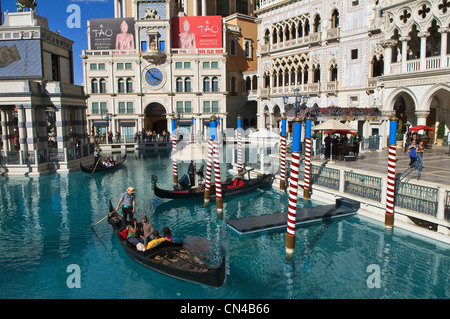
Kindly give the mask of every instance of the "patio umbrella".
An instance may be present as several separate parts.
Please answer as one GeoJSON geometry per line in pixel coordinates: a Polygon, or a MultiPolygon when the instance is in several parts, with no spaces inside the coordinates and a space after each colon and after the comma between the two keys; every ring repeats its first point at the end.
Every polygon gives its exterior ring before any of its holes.
{"type": "Polygon", "coordinates": [[[335,130],[354,131],[352,132],[357,131],[357,130],[350,126],[342,123],[333,119],[330,119],[320,124],[313,127],[312,126],[312,130],[317,131],[331,131],[335,130]]]}
{"type": "MultiPolygon", "coordinates": [[[[347,125],[333,119],[330,119],[312,128],[313,131],[351,131],[353,132],[358,131],[357,130],[347,125]]],[[[331,151],[333,148],[333,144],[331,141],[331,151]]],[[[331,164],[333,161],[333,157],[331,154],[331,164]]]]}
{"type": "Polygon", "coordinates": [[[432,130],[434,129],[430,127],[425,125],[418,125],[413,127],[412,126],[409,130],[409,131],[413,131],[417,132],[421,130],[432,130]]]}
{"type": "Polygon", "coordinates": [[[357,133],[355,131],[343,130],[331,130],[327,131],[324,131],[325,136],[327,134],[334,134],[336,133],[342,135],[352,134],[353,135],[357,133]]]}
{"type": "Polygon", "coordinates": [[[277,134],[265,129],[261,129],[261,130],[255,132],[248,135],[249,138],[268,138],[279,139],[282,137],[278,134],[277,134]]]}
{"type": "Polygon", "coordinates": [[[191,143],[182,148],[171,155],[171,158],[177,160],[185,162],[196,161],[201,161],[207,157],[207,147],[203,146],[202,144],[192,143],[191,143]]]}

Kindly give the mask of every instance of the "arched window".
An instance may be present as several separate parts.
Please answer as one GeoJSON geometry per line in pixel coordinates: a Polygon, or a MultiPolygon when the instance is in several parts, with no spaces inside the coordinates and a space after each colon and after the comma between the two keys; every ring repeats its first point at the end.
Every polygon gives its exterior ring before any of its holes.
{"type": "Polygon", "coordinates": [[[330,72],[330,81],[337,81],[338,79],[338,70],[336,65],[334,63],[331,67],[330,72]]]}
{"type": "Polygon", "coordinates": [[[249,77],[247,77],[245,81],[245,89],[246,91],[250,91],[251,89],[251,78],[249,77]]]}
{"type": "Polygon", "coordinates": [[[211,82],[209,77],[205,77],[203,80],[203,92],[211,92],[211,82]]]}
{"type": "Polygon", "coordinates": [[[237,80],[235,76],[232,76],[231,79],[231,83],[230,81],[231,89],[230,87],[231,94],[232,96],[236,96],[237,94],[237,80]]]}
{"type": "Polygon", "coordinates": [[[99,82],[100,84],[99,93],[106,93],[106,81],[103,77],[102,80],[101,78],[99,82]]]}
{"type": "Polygon", "coordinates": [[[265,31],[264,40],[264,44],[269,44],[270,42],[270,33],[269,29],[266,29],[265,31]]]}
{"type": "Polygon", "coordinates": [[[123,78],[119,78],[118,83],[118,93],[124,93],[125,91],[125,83],[123,78]]]}
{"type": "Polygon", "coordinates": [[[374,55],[372,62],[372,77],[376,77],[381,76],[383,75],[384,67],[383,55],[379,59],[375,56],[374,55]]]}
{"type": "Polygon", "coordinates": [[[331,18],[331,28],[337,28],[339,25],[339,13],[337,9],[333,10],[331,18]]]}
{"type": "Polygon", "coordinates": [[[131,78],[127,78],[126,83],[126,92],[128,93],[132,93],[133,91],[133,83],[131,78]]]}
{"type": "Polygon", "coordinates": [[[264,79],[264,88],[269,88],[270,86],[270,74],[265,74],[264,79]]]}
{"type": "Polygon", "coordinates": [[[217,77],[213,77],[212,80],[212,92],[219,92],[219,81],[217,77]]]}
{"type": "Polygon", "coordinates": [[[300,38],[304,36],[303,31],[303,25],[301,21],[298,24],[297,31],[299,39],[300,38]]]}
{"type": "Polygon", "coordinates": [[[179,76],[176,80],[176,92],[183,92],[183,79],[180,77],[179,76]]]}
{"type": "Polygon", "coordinates": [[[98,83],[97,79],[92,79],[91,84],[91,93],[96,94],[94,93],[98,93],[98,83]]]}
{"type": "Polygon", "coordinates": [[[320,65],[318,65],[314,67],[314,71],[313,82],[316,83],[320,82],[320,65]]]}
{"type": "Polygon", "coordinates": [[[309,67],[310,66],[306,65],[303,70],[303,83],[306,83],[304,84],[308,83],[309,79],[309,67]]]}
{"type": "Polygon", "coordinates": [[[252,78],[252,90],[257,90],[258,82],[257,76],[255,74],[252,78]]]}
{"type": "Polygon", "coordinates": [[[314,18],[314,23],[313,27],[314,33],[319,32],[320,32],[321,28],[321,20],[320,15],[316,15],[315,20],[314,18]]]}
{"type": "Polygon", "coordinates": [[[185,88],[184,92],[190,92],[192,91],[191,86],[191,80],[188,76],[187,78],[185,78],[184,84],[184,88],[185,88]]]}
{"type": "Polygon", "coordinates": [[[236,41],[235,39],[231,39],[230,42],[230,55],[232,56],[236,56],[237,54],[237,46],[236,41]]]}

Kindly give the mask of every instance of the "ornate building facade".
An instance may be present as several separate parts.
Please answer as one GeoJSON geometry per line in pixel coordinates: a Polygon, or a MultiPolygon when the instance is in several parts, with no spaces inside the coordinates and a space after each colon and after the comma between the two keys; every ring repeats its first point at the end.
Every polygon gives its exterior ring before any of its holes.
{"type": "MultiPolygon", "coordinates": [[[[246,104],[246,99],[242,98],[242,73],[250,67],[256,68],[256,40],[252,38],[256,36],[256,25],[249,15],[237,14],[225,18],[221,16],[234,8],[225,8],[223,2],[199,1],[177,1],[171,0],[147,1],[115,0],[115,19],[93,19],[88,24],[89,48],[83,52],[84,83],[88,94],[88,124],[91,129],[103,133],[110,130],[114,135],[131,138],[137,131],[154,131],[159,134],[164,130],[172,131],[171,120],[175,117],[180,130],[186,135],[190,134],[192,121],[196,133],[206,135],[208,131],[210,117],[214,114],[220,118],[222,128],[233,125],[241,107],[246,104]],[[134,46],[122,46],[113,40],[113,34],[126,27],[124,23],[129,27],[124,33],[132,34],[134,46]],[[193,38],[197,41],[190,47],[193,38]],[[238,58],[246,63],[236,62],[238,58]]],[[[240,3],[242,11],[252,11],[251,1],[233,2],[234,6],[240,3]]],[[[256,109],[252,118],[256,123],[256,109]]]]}
{"type": "Polygon", "coordinates": [[[86,121],[86,98],[82,86],[74,85],[73,74],[73,41],[49,29],[48,20],[31,11],[4,13],[4,22],[0,28],[0,107],[2,142],[1,164],[7,174],[37,174],[51,170],[66,171],[72,169],[79,169],[79,158],[89,155],[86,121]]]}
{"type": "MultiPolygon", "coordinates": [[[[296,88],[301,95],[308,97],[307,107],[319,115],[318,120],[331,116],[347,122],[359,131],[360,136],[389,135],[386,120],[393,114],[401,118],[403,125],[407,121],[413,125],[426,124],[434,127],[442,117],[449,123],[449,52],[447,44],[450,10],[445,0],[423,1],[381,1],[365,0],[343,1],[293,1],[259,0],[255,14],[258,19],[258,90],[248,97],[258,102],[258,127],[274,128],[279,125],[280,114],[286,112],[295,101],[296,88]]],[[[434,139],[435,129],[429,135],[434,139]]],[[[288,113],[288,119],[293,117],[293,113],[288,113]]]]}

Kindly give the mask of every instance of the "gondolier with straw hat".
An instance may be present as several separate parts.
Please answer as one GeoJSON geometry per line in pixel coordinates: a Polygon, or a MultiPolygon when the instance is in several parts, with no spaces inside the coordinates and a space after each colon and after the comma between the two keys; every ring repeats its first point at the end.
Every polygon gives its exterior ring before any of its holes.
{"type": "Polygon", "coordinates": [[[129,220],[133,219],[134,214],[135,210],[135,189],[132,187],[128,187],[126,191],[122,193],[119,201],[117,205],[116,210],[118,210],[121,203],[123,202],[123,209],[122,207],[123,219],[126,224],[127,218],[129,215],[129,220]]]}

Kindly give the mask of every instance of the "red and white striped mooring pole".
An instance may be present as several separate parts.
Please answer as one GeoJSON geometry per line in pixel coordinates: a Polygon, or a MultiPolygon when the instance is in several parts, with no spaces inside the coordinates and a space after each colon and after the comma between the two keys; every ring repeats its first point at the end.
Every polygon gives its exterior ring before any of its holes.
{"type": "Polygon", "coordinates": [[[209,204],[210,199],[211,173],[212,168],[214,160],[214,140],[216,140],[217,130],[217,121],[216,123],[217,118],[213,115],[210,120],[210,138],[208,144],[208,148],[206,175],[205,186],[204,201],[204,205],[206,208],[209,204]]]}
{"type": "Polygon", "coordinates": [[[218,212],[218,215],[220,219],[223,217],[223,200],[222,196],[221,179],[220,169],[219,154],[219,146],[217,137],[214,141],[214,160],[215,180],[215,184],[216,204],[216,208],[218,212]]]}
{"type": "Polygon", "coordinates": [[[387,185],[386,203],[385,222],[385,227],[389,229],[393,228],[394,220],[394,204],[395,198],[396,158],[396,136],[398,121],[398,117],[397,119],[395,116],[390,119],[389,145],[388,162],[387,185]]]}
{"type": "Polygon", "coordinates": [[[237,157],[238,171],[238,177],[240,178],[244,177],[242,175],[243,170],[242,153],[242,123],[241,118],[239,115],[237,118],[237,139],[238,153],[237,157]]]}
{"type": "Polygon", "coordinates": [[[304,200],[309,200],[310,198],[310,185],[311,163],[311,124],[312,120],[311,116],[306,118],[305,131],[305,157],[304,180],[304,189],[303,196],[304,200]]]}
{"type": "MultiPolygon", "coordinates": [[[[176,143],[177,139],[176,134],[176,121],[173,117],[171,122],[172,124],[172,153],[175,153],[176,151],[176,143]]],[[[177,163],[176,159],[173,159],[173,183],[175,187],[178,183],[177,163]]]]}
{"type": "Polygon", "coordinates": [[[286,175],[286,124],[286,118],[283,114],[282,121],[281,139],[280,154],[280,192],[284,192],[286,188],[286,181],[285,183],[286,175]]]}
{"type": "Polygon", "coordinates": [[[291,263],[295,245],[295,234],[296,216],[297,204],[298,184],[299,170],[300,156],[301,122],[300,118],[296,117],[293,122],[292,156],[291,165],[289,185],[289,199],[288,210],[287,231],[286,235],[285,256],[285,263],[291,263]]]}

